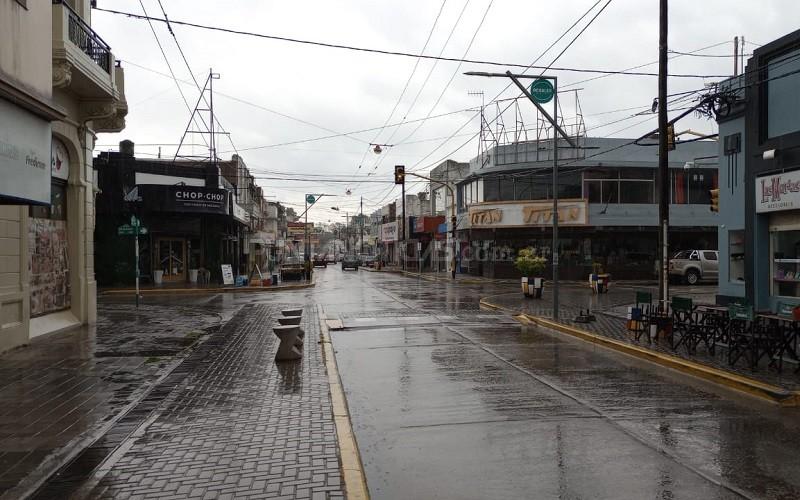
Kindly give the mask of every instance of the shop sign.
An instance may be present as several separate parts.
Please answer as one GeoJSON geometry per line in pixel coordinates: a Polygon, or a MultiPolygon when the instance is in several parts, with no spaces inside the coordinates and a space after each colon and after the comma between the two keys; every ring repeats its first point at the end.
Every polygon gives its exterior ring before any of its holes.
{"type": "MultiPolygon", "coordinates": [[[[287,235],[290,240],[303,240],[305,236],[306,232],[306,224],[302,222],[288,222],[287,225],[287,235]]],[[[308,232],[312,233],[314,229],[314,223],[308,223],[308,232]]]]}
{"type": "Polygon", "coordinates": [[[63,142],[56,138],[52,138],[51,153],[51,174],[53,178],[57,178],[66,181],[69,179],[70,164],[68,151],[63,142]]]}
{"type": "MultiPolygon", "coordinates": [[[[474,228],[523,227],[551,226],[553,222],[553,212],[552,201],[544,200],[540,202],[514,203],[483,203],[472,205],[469,209],[469,218],[470,226],[474,228]]],[[[570,226],[588,225],[587,203],[584,199],[574,200],[560,200],[558,204],[558,217],[559,225],[570,226]]]]}
{"type": "Polygon", "coordinates": [[[756,178],[756,191],[755,196],[756,212],[761,213],[786,210],[800,209],[800,170],[798,170],[756,178]]]}
{"type": "Polygon", "coordinates": [[[394,242],[398,240],[398,222],[390,222],[392,223],[381,224],[381,241],[386,242],[394,242]]]}
{"type": "Polygon", "coordinates": [[[223,189],[192,186],[173,186],[143,185],[138,187],[145,208],[151,211],[156,211],[186,213],[201,213],[227,215],[229,202],[228,200],[229,192],[223,189]]]}
{"type": "Polygon", "coordinates": [[[0,98],[0,180],[0,198],[6,197],[11,198],[20,203],[28,203],[49,205],[51,201],[50,187],[51,183],[51,169],[47,168],[51,154],[51,127],[50,123],[0,98]]]}
{"type": "Polygon", "coordinates": [[[248,214],[246,210],[237,203],[235,201],[232,205],[232,214],[234,219],[242,223],[246,224],[248,221],[248,214]]]}

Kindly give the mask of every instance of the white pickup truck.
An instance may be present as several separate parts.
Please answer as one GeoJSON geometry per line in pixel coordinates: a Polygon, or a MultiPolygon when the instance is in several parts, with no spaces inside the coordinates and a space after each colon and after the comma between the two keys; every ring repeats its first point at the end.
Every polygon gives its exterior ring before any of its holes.
{"type": "Polygon", "coordinates": [[[690,285],[695,285],[701,280],[718,280],[718,251],[714,250],[686,250],[677,253],[669,262],[669,273],[671,277],[678,277],[690,285]]]}

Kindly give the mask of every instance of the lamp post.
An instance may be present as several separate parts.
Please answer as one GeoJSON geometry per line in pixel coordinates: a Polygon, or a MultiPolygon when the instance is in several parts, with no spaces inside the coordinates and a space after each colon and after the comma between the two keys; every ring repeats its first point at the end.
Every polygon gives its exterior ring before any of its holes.
{"type": "Polygon", "coordinates": [[[558,93],[557,76],[512,74],[509,70],[504,73],[468,72],[464,74],[471,76],[498,77],[508,77],[536,107],[539,111],[550,123],[554,127],[553,142],[553,170],[552,174],[553,196],[552,223],[552,244],[551,255],[553,282],[553,319],[558,319],[559,313],[559,266],[558,243],[558,138],[559,134],[573,149],[578,147],[569,135],[559,126],[557,121],[558,103],[557,97],[558,93]],[[551,98],[554,103],[554,111],[552,117],[540,104],[550,102],[551,98]],[[520,79],[535,79],[530,91],[520,83],[520,79]],[[552,82],[548,85],[543,84],[539,86],[540,82],[552,82]],[[531,91],[536,91],[535,97],[531,91]]]}

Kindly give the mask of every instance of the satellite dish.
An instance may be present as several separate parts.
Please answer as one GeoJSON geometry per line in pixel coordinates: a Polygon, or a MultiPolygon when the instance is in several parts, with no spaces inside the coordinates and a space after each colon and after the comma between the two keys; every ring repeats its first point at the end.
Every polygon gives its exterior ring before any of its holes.
{"type": "Polygon", "coordinates": [[[373,150],[375,154],[380,154],[382,153],[382,149],[380,145],[376,144],[373,150]]]}

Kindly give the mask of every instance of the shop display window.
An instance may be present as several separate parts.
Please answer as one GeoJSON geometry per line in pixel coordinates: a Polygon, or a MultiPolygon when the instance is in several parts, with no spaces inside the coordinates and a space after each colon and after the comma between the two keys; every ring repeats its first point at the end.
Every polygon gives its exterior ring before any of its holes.
{"type": "Polygon", "coordinates": [[[729,249],[729,282],[744,283],[745,279],[745,255],[744,234],[743,230],[728,231],[729,249]]]}
{"type": "Polygon", "coordinates": [[[791,230],[789,231],[777,231],[771,232],[771,247],[773,259],[771,268],[772,282],[772,295],[783,297],[800,297],[800,230],[791,230]]]}

